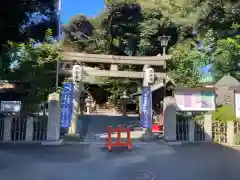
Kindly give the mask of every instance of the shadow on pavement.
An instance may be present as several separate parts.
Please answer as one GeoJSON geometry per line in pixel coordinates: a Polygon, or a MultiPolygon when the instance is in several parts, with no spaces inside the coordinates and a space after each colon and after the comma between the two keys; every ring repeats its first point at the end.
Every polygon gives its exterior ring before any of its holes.
{"type": "MultiPolygon", "coordinates": [[[[133,161],[129,158],[126,166],[118,172],[117,176],[121,176],[121,178],[128,178],[122,174],[130,174],[135,171],[142,170],[153,172],[157,180],[158,179],[166,179],[189,180],[200,180],[204,179],[215,180],[238,180],[240,177],[240,147],[235,148],[233,147],[227,147],[219,144],[207,143],[196,143],[192,144],[187,144],[176,146],[171,146],[175,152],[171,154],[158,155],[154,154],[148,156],[140,162],[136,162],[133,158],[133,161]]],[[[152,150],[153,153],[156,150],[152,150]]]]}
{"type": "Polygon", "coordinates": [[[110,126],[115,127],[119,126],[123,127],[130,126],[132,129],[133,130],[140,127],[140,122],[139,117],[116,116],[115,116],[97,115],[83,115],[85,116],[81,116],[78,122],[78,132],[81,137],[82,140],[91,141],[97,140],[101,136],[105,137],[102,139],[105,140],[105,138],[107,135],[107,127],[110,126]]]}

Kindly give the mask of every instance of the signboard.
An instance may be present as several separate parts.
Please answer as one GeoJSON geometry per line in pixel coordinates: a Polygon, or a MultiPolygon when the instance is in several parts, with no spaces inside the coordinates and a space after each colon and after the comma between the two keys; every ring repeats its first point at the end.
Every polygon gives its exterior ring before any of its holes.
{"type": "Polygon", "coordinates": [[[14,113],[20,112],[21,108],[21,101],[1,101],[1,111],[4,112],[16,112],[14,113]]]}
{"type": "Polygon", "coordinates": [[[62,127],[66,128],[70,126],[71,118],[72,118],[73,104],[73,83],[69,82],[65,82],[63,86],[62,94],[61,95],[61,110],[60,123],[60,127],[62,127]]]}
{"type": "Polygon", "coordinates": [[[142,96],[141,113],[141,120],[140,118],[141,127],[146,128],[152,128],[152,95],[150,87],[143,87],[142,90],[142,96]]]}
{"type": "Polygon", "coordinates": [[[236,117],[239,118],[240,118],[240,92],[235,92],[235,109],[236,117]]]}
{"type": "Polygon", "coordinates": [[[193,91],[187,89],[185,90],[180,90],[175,91],[175,95],[176,103],[178,109],[176,110],[183,111],[211,111],[215,110],[215,94],[213,90],[206,89],[208,90],[193,91]]]}

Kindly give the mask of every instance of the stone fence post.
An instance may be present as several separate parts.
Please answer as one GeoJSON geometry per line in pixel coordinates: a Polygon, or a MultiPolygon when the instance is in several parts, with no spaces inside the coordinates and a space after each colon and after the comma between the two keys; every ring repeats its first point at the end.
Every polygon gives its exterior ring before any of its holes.
{"type": "Polygon", "coordinates": [[[212,140],[212,115],[210,114],[205,114],[204,117],[204,127],[205,137],[205,141],[207,141],[211,142],[212,140]]]}
{"type": "Polygon", "coordinates": [[[176,107],[175,98],[169,97],[168,97],[164,99],[164,136],[165,140],[170,141],[176,141],[176,107]]]}
{"type": "Polygon", "coordinates": [[[4,119],[4,131],[3,140],[6,141],[11,141],[11,131],[12,121],[13,117],[11,116],[6,116],[4,119]]]}
{"type": "Polygon", "coordinates": [[[32,141],[33,139],[33,124],[34,118],[32,116],[28,116],[30,117],[27,117],[27,121],[26,124],[27,122],[26,127],[26,139],[24,140],[28,141],[32,141]]]}
{"type": "Polygon", "coordinates": [[[232,145],[233,143],[234,145],[234,135],[235,137],[234,130],[234,122],[227,122],[227,143],[232,145]]]}
{"type": "Polygon", "coordinates": [[[47,133],[47,140],[50,141],[58,141],[60,137],[60,101],[59,94],[55,93],[51,94],[50,93],[48,100],[48,116],[47,133]]]}
{"type": "Polygon", "coordinates": [[[190,142],[194,142],[195,140],[195,121],[193,119],[189,119],[188,121],[189,129],[189,140],[190,142]]]}

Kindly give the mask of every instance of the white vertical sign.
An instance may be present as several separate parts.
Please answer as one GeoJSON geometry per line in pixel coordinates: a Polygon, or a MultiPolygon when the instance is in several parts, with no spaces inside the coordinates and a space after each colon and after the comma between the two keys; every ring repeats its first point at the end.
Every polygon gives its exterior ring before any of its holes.
{"type": "Polygon", "coordinates": [[[240,92],[235,92],[235,113],[237,118],[240,118],[240,92]]]}

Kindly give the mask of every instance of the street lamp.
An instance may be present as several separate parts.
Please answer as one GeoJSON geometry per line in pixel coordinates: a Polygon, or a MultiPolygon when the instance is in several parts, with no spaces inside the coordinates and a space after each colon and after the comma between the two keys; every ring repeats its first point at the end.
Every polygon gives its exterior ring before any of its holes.
{"type": "Polygon", "coordinates": [[[239,70],[240,66],[240,62],[237,62],[237,67],[239,70]]]}
{"type": "Polygon", "coordinates": [[[123,96],[121,96],[121,100],[122,98],[121,102],[122,112],[125,117],[127,113],[127,104],[129,97],[130,96],[128,96],[126,91],[124,91],[123,94],[123,96]]]}
{"type": "MultiPolygon", "coordinates": [[[[163,47],[163,52],[162,54],[163,56],[166,55],[166,48],[171,37],[172,36],[168,36],[162,35],[164,36],[159,36],[159,38],[158,38],[160,42],[162,47],[163,47]]],[[[167,91],[166,85],[167,81],[166,83],[166,76],[163,80],[164,89],[163,94],[163,101],[161,101],[161,109],[163,112],[163,105],[164,99],[166,95],[166,89],[167,91]]],[[[165,61],[164,68],[164,72],[166,75],[166,63],[165,61]]],[[[161,54],[157,55],[160,56],[160,55],[161,54]]]]}
{"type": "Polygon", "coordinates": [[[160,36],[159,39],[160,42],[162,47],[163,47],[163,54],[161,55],[166,55],[166,48],[171,37],[172,36],[168,36],[162,35],[164,36],[160,36]]]}
{"type": "MultiPolygon", "coordinates": [[[[62,0],[58,0],[57,15],[58,24],[57,33],[57,39],[59,43],[61,36],[61,14],[62,0]]],[[[60,67],[59,61],[57,61],[56,68],[56,78],[55,85],[56,91],[58,90],[59,74],[59,67],[60,69],[59,65],[60,67]]]]}

